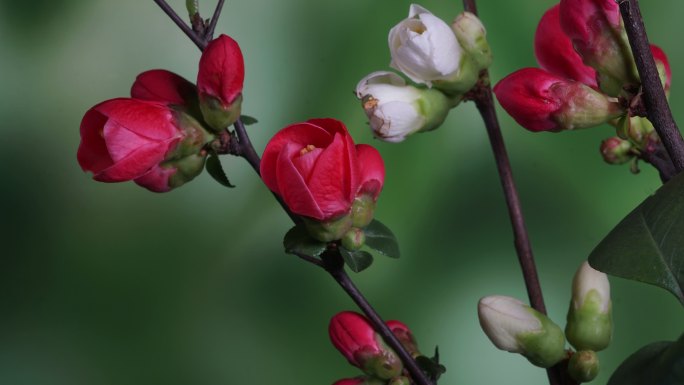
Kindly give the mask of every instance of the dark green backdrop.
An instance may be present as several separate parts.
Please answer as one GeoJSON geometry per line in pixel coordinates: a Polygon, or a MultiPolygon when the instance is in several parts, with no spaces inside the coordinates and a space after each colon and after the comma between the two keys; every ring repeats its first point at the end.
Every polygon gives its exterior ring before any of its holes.
{"type": "MultiPolygon", "coordinates": [[[[226,156],[223,163],[237,189],[227,190],[205,175],[174,192],[157,196],[130,183],[108,185],[94,182],[76,164],[79,120],[89,107],[105,99],[126,95],[135,76],[148,68],[166,68],[194,80],[199,52],[151,1],[4,1],[0,1],[0,113],[3,138],[0,151],[2,248],[0,272],[0,383],[9,385],[238,384],[330,384],[337,379],[358,374],[328,343],[327,322],[334,313],[354,306],[324,273],[282,252],[281,239],[291,223],[243,160],[226,156]]],[[[478,328],[476,300],[492,293],[526,298],[503,200],[486,136],[473,105],[466,104],[453,111],[441,129],[392,146],[372,139],[353,91],[357,81],[369,72],[388,68],[387,31],[407,14],[410,0],[253,0],[228,2],[217,30],[231,35],[242,45],[247,67],[244,112],[261,120],[249,129],[259,152],[273,133],[285,125],[312,117],[335,117],[345,121],[357,141],[376,145],[386,160],[387,180],[376,215],[398,234],[404,256],[399,261],[382,259],[355,279],[384,317],[401,319],[412,328],[426,352],[438,343],[447,372],[440,384],[545,384],[545,373],[518,356],[496,350],[478,328]]],[[[525,210],[551,317],[563,326],[573,272],[595,245],[625,214],[660,185],[656,173],[645,165],[642,174],[633,177],[626,168],[604,165],[597,150],[600,140],[613,134],[608,126],[559,134],[529,134],[501,112],[502,122],[525,210]]],[[[612,278],[615,319],[614,344],[600,355],[604,369],[595,383],[605,383],[610,372],[630,353],[653,340],[677,339],[684,324],[684,310],[665,290],[612,278]]],[[[519,67],[535,65],[531,40],[538,20],[552,0],[482,1],[479,6],[495,56],[491,77],[496,81],[519,67]]],[[[674,75],[671,100],[676,118],[684,122],[683,54],[681,47],[683,2],[642,2],[650,37],[670,54],[674,75]]],[[[421,4],[447,20],[463,9],[456,0],[425,0],[421,4]]],[[[215,2],[200,2],[207,17],[215,2]]]]}

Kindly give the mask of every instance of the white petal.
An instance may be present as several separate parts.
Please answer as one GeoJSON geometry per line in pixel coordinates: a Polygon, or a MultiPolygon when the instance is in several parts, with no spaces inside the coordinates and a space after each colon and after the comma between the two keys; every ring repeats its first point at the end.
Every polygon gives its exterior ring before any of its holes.
{"type": "Polygon", "coordinates": [[[478,304],[478,315],[482,329],[494,344],[497,348],[511,352],[521,352],[522,348],[519,343],[516,337],[521,333],[525,333],[537,331],[541,329],[541,322],[529,310],[529,306],[514,298],[503,296],[489,296],[481,299],[478,304]]]}
{"type": "Polygon", "coordinates": [[[576,309],[580,308],[583,304],[589,291],[596,290],[600,296],[601,300],[601,311],[605,313],[609,310],[610,304],[610,285],[606,274],[592,268],[587,261],[584,261],[576,273],[573,282],[573,305],[576,309]]]}
{"type": "Polygon", "coordinates": [[[412,4],[410,5],[409,14],[409,18],[411,18],[417,15],[427,13],[427,14],[431,14],[431,12],[423,7],[417,4],[412,4]]]}

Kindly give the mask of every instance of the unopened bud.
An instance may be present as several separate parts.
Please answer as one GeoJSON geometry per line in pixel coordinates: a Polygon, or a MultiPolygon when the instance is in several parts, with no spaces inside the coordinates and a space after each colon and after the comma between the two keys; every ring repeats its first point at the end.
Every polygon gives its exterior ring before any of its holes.
{"type": "Polygon", "coordinates": [[[420,351],[418,349],[417,343],[412,333],[408,327],[404,323],[395,320],[391,320],[386,322],[387,325],[393,333],[402,344],[402,345],[414,358],[421,355],[420,351]]]}
{"type": "Polygon", "coordinates": [[[630,141],[622,139],[618,137],[612,137],[602,141],[600,148],[601,154],[605,162],[611,164],[623,164],[631,160],[634,156],[631,151],[633,146],[630,141]]]}
{"type": "Polygon", "coordinates": [[[526,68],[517,71],[504,78],[494,87],[494,91],[503,108],[521,125],[531,131],[557,131],[591,127],[604,123],[625,113],[618,102],[582,83],[562,78],[540,69],[534,68],[526,68]]]}
{"type": "Polygon", "coordinates": [[[655,45],[651,45],[650,48],[655,61],[658,72],[665,92],[668,97],[669,95],[672,73],[668,58],[663,50],[659,47],[655,45]]]}
{"type": "Polygon", "coordinates": [[[565,341],[562,330],[547,317],[517,299],[504,296],[490,296],[480,299],[478,306],[478,315],[482,329],[497,348],[510,352],[522,354],[534,365],[546,368],[551,367],[565,358],[566,354],[564,349],[565,341]]]}
{"type": "Polygon", "coordinates": [[[384,380],[388,380],[401,374],[403,367],[401,361],[395,352],[385,344],[380,335],[375,332],[367,319],[363,316],[354,312],[346,311],[337,314],[331,320],[329,327],[329,334],[333,344],[347,359],[349,363],[361,369],[367,374],[384,380]]]}
{"type": "Polygon", "coordinates": [[[589,350],[582,350],[573,354],[568,363],[568,371],[572,378],[581,383],[593,381],[599,372],[599,362],[596,352],[589,350]]]}
{"type": "Polygon", "coordinates": [[[352,251],[361,249],[365,244],[365,239],[366,239],[364,231],[358,228],[353,227],[349,231],[345,233],[341,240],[342,246],[348,250],[352,250],[352,251]]]}
{"type": "Polygon", "coordinates": [[[421,89],[406,84],[403,78],[391,72],[379,71],[370,74],[360,81],[356,88],[356,95],[361,101],[373,132],[376,137],[389,142],[399,142],[404,140],[407,136],[417,132],[433,130],[443,123],[451,106],[449,99],[439,91],[431,89],[421,89]]]}
{"type": "Polygon", "coordinates": [[[463,50],[476,65],[479,70],[488,68],[492,62],[492,53],[486,37],[486,30],[484,26],[477,16],[469,12],[463,12],[457,16],[451,26],[463,50]]]}
{"type": "Polygon", "coordinates": [[[374,211],[376,204],[372,196],[365,194],[363,194],[356,197],[352,205],[351,213],[352,219],[352,226],[358,228],[364,228],[369,225],[372,221],[374,216],[374,211]]]}
{"type": "Polygon", "coordinates": [[[567,316],[566,335],[570,343],[578,350],[588,350],[599,351],[604,349],[609,345],[612,334],[612,318],[609,280],[605,274],[594,269],[585,260],[578,270],[573,280],[572,289],[572,298],[567,316]]]}

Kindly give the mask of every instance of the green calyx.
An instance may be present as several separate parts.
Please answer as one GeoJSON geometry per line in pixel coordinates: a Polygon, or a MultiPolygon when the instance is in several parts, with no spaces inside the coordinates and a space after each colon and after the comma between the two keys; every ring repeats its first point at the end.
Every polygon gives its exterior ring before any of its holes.
{"type": "Polygon", "coordinates": [[[342,246],[348,250],[355,251],[361,249],[365,244],[365,235],[364,231],[358,228],[353,227],[344,234],[341,240],[342,246]]]}
{"type": "Polygon", "coordinates": [[[450,109],[452,108],[452,102],[445,94],[438,90],[434,89],[424,89],[420,98],[415,101],[419,114],[425,118],[425,122],[418,132],[424,132],[433,130],[441,126],[446,118],[450,109]]]}
{"type": "Polygon", "coordinates": [[[303,218],[303,222],[308,232],[311,237],[322,242],[329,242],[339,240],[352,228],[352,216],[349,214],[345,214],[344,216],[326,221],[319,221],[309,218],[303,218]]]}
{"type": "Polygon", "coordinates": [[[595,352],[590,350],[583,350],[574,353],[568,362],[568,372],[572,378],[581,383],[593,381],[598,374],[600,367],[598,358],[595,352]]]}
{"type": "Polygon", "coordinates": [[[224,106],[220,99],[204,94],[200,94],[200,108],[205,121],[214,132],[219,132],[236,122],[240,115],[241,111],[242,95],[240,94],[229,106],[224,106]]]}
{"type": "Polygon", "coordinates": [[[591,290],[587,294],[581,307],[576,309],[573,303],[571,302],[567,317],[567,322],[565,332],[569,342],[578,350],[585,350],[600,351],[604,349],[609,345],[612,335],[612,306],[609,302],[607,311],[602,309],[600,294],[595,290],[591,290]]]}
{"type": "Polygon", "coordinates": [[[352,226],[359,229],[364,228],[369,225],[372,221],[374,216],[374,211],[376,204],[374,200],[371,196],[366,194],[362,194],[355,198],[351,208],[352,226]]]}
{"type": "Polygon", "coordinates": [[[161,167],[173,167],[177,170],[169,179],[169,187],[174,188],[178,187],[188,182],[193,179],[203,171],[206,158],[207,157],[199,154],[194,154],[181,159],[169,161],[162,163],[161,167]]]}
{"type": "Polygon", "coordinates": [[[367,374],[383,380],[388,380],[400,376],[403,370],[403,365],[400,359],[394,351],[385,344],[380,335],[376,333],[375,338],[378,344],[379,351],[360,352],[355,359],[362,364],[362,370],[367,374]]]}
{"type": "Polygon", "coordinates": [[[455,34],[460,45],[476,66],[480,71],[489,68],[493,60],[490,46],[486,38],[486,31],[482,23],[473,13],[468,12],[464,12],[457,16],[451,26],[455,34]]]}
{"type": "Polygon", "coordinates": [[[169,161],[175,160],[200,153],[204,146],[215,138],[213,134],[209,133],[194,117],[182,111],[178,110],[174,112],[177,126],[184,132],[184,137],[173,150],[173,151],[167,154],[166,160],[169,161]]]}
{"type": "Polygon", "coordinates": [[[516,339],[522,348],[521,354],[527,358],[533,365],[545,368],[551,367],[562,360],[566,358],[565,345],[565,338],[560,327],[544,315],[529,307],[528,311],[534,315],[541,323],[541,327],[537,330],[516,335],[516,339]]]}
{"type": "Polygon", "coordinates": [[[437,80],[433,81],[433,86],[440,90],[453,99],[457,100],[473,88],[478,82],[481,69],[475,61],[469,56],[467,52],[464,52],[461,57],[458,71],[448,79],[437,80]]]}
{"type": "Polygon", "coordinates": [[[387,381],[387,385],[411,385],[411,384],[410,380],[407,377],[401,376],[393,378],[388,382],[387,381]]]}

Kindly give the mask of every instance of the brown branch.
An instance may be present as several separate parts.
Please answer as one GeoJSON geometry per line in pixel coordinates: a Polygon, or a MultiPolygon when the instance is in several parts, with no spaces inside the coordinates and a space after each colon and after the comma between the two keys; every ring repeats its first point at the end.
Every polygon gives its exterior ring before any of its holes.
{"type": "Polygon", "coordinates": [[[195,44],[202,51],[206,46],[207,42],[201,37],[194,32],[173,9],[165,0],[153,0],[167,15],[195,44]]]}
{"type": "Polygon", "coordinates": [[[642,84],[644,101],[648,112],[648,118],[653,124],[675,166],[677,173],[684,170],[684,141],[670,110],[650,47],[640,11],[638,0],[619,0],[619,6],[629,41],[642,84]]]}
{"type": "Polygon", "coordinates": [[[214,32],[224,4],[224,0],[219,0],[216,7],[213,15],[205,32],[204,37],[206,41],[211,41],[213,38],[214,32]]]}

